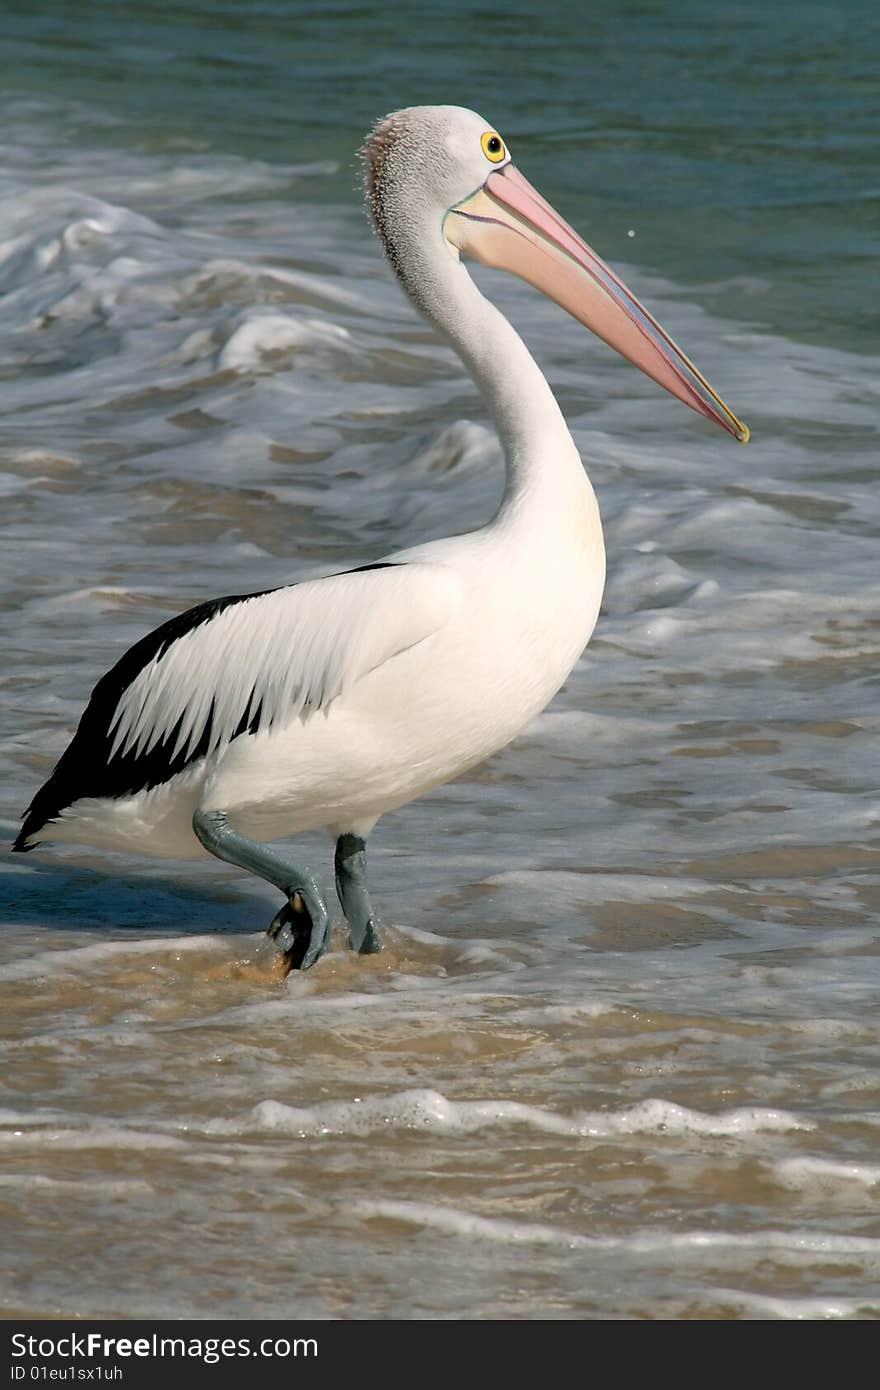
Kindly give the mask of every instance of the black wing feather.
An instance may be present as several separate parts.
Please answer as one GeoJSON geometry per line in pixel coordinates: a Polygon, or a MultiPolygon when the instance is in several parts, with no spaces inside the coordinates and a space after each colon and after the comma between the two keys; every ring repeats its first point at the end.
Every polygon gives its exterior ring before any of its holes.
{"type": "MultiPolygon", "coordinates": [[[[113,720],[121,697],[139,674],[173,644],[235,604],[278,591],[269,589],[246,594],[232,595],[207,601],[169,619],[136,643],[96,685],[73,738],[46,783],[38,791],[24,817],[22,827],[12,847],[15,852],[26,852],[36,847],[26,842],[44,826],[80,798],[120,798],[164,783],[206,754],[212,745],[213,705],[197,743],[174,754],[182,720],[149,750],[119,750],[111,757],[113,720]]],[[[231,739],[259,729],[263,701],[254,702],[252,689],[231,739]]],[[[377,562],[340,573],[353,573],[392,567],[396,562],[377,562]]]]}
{"type": "MultiPolygon", "coordinates": [[[[25,842],[73,802],[85,797],[115,798],[139,792],[166,781],[206,753],[211,743],[213,718],[210,714],[198,743],[187,752],[171,756],[181,727],[179,723],[167,736],[148,751],[119,751],[110,759],[112,740],[110,732],[119,701],[138,674],[181,638],[206,623],[232,605],[275,591],[266,590],[248,594],[228,596],[208,601],[171,618],[136,643],[96,685],[73,738],[45,785],[38,791],[26,813],[22,827],[12,849],[23,853],[35,847],[25,842]]],[[[250,700],[232,737],[251,731],[259,722],[259,707],[247,715],[250,700]]]]}

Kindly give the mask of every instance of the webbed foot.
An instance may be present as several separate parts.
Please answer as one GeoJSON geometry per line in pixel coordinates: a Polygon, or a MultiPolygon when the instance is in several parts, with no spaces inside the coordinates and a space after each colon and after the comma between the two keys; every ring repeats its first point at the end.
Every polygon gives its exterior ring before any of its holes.
{"type": "Polygon", "coordinates": [[[320,899],[312,901],[311,910],[307,907],[302,893],[298,890],[291,890],[288,900],[276,914],[267,928],[267,933],[288,961],[291,970],[307,970],[330,948],[330,923],[327,911],[320,899]]]}

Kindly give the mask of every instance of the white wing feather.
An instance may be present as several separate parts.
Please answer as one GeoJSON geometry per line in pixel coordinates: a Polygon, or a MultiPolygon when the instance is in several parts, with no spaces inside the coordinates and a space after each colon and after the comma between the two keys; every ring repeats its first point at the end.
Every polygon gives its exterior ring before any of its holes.
{"type": "Polygon", "coordinates": [[[171,757],[191,754],[210,724],[209,742],[203,752],[210,755],[228,743],[243,721],[261,731],[320,711],[369,672],[445,626],[461,599],[458,581],[444,566],[421,563],[395,563],[382,568],[350,572],[305,582],[232,603],[201,624],[182,634],[140,671],[121,696],[110,726],[111,760],[117,753],[143,755],[175,734],[171,757]]]}

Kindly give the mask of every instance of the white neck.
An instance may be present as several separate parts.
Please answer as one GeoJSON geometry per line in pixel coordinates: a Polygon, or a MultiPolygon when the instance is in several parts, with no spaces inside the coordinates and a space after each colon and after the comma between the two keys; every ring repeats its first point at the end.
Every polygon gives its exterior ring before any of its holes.
{"type": "Polygon", "coordinates": [[[534,517],[570,507],[575,502],[595,508],[595,500],[579,455],[552,391],[519,335],[499,311],[485,298],[444,240],[443,235],[408,236],[406,248],[417,247],[416,254],[394,254],[393,258],[402,282],[421,312],[449,339],[480,388],[495,419],[506,460],[507,484],[498,521],[527,509],[534,517]]]}

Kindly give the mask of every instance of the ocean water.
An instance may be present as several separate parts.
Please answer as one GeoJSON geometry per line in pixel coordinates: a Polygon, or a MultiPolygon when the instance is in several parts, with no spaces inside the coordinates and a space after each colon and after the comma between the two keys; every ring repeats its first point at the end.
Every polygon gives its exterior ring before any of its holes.
{"type": "MultiPolygon", "coordinates": [[[[64,747],[97,676],[149,628],[195,601],[372,560],[392,547],[482,524],[501,496],[500,449],[475,387],[398,292],[360,209],[355,149],[374,118],[409,102],[457,101],[480,109],[505,135],[522,170],[616,267],[754,432],[745,450],[672,400],[524,285],[480,271],[480,284],[520,328],[557,392],[601,501],[610,564],[605,603],[594,640],[551,708],[491,763],[379,823],[369,853],[386,948],[375,958],[352,957],[339,924],[333,952],[308,974],[281,978],[261,934],[277,895],[226,866],[125,859],[80,848],[4,858],[0,872],[2,1315],[228,1318],[875,1318],[880,1314],[878,652],[880,646],[876,99],[880,25],[874,5],[735,6],[721,28],[696,1],[596,6],[588,24],[566,7],[406,5],[378,13],[342,4],[94,3],[88,25],[52,1],[5,6],[0,138],[0,487],[2,491],[2,825],[4,838],[64,747]]],[[[330,846],[317,834],[296,845],[329,878],[330,846]]]]}

